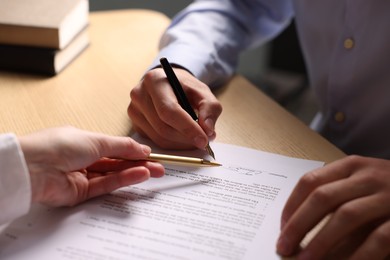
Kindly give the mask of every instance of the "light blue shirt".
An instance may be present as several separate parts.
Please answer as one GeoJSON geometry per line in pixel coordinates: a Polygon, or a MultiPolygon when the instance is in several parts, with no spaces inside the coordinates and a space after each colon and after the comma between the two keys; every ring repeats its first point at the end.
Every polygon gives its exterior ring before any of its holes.
{"type": "Polygon", "coordinates": [[[12,133],[7,133],[5,134],[0,134],[0,206],[1,210],[0,219],[0,232],[6,227],[9,222],[27,213],[30,209],[32,193],[30,177],[27,165],[17,137],[12,133]]]}
{"type": "MultiPolygon", "coordinates": [[[[161,40],[159,57],[166,56],[170,62],[183,66],[211,87],[218,86],[226,82],[235,70],[240,52],[245,49],[262,43],[274,37],[286,27],[295,15],[298,32],[306,62],[311,85],[319,101],[320,111],[312,125],[321,134],[348,154],[357,154],[390,159],[390,15],[390,1],[386,0],[266,0],[201,0],[196,1],[176,16],[161,40]]],[[[157,58],[152,67],[159,62],[157,58]]]]}

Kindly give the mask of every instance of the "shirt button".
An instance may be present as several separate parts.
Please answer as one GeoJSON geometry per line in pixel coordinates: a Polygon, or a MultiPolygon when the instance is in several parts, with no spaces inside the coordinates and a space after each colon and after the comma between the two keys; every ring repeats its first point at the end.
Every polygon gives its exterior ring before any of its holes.
{"type": "Polygon", "coordinates": [[[354,40],[352,38],[348,38],[344,40],[344,48],[347,49],[352,49],[354,46],[354,40]]]}
{"type": "Polygon", "coordinates": [[[345,121],[345,114],[341,112],[338,112],[334,114],[334,120],[339,123],[341,123],[345,121]]]}

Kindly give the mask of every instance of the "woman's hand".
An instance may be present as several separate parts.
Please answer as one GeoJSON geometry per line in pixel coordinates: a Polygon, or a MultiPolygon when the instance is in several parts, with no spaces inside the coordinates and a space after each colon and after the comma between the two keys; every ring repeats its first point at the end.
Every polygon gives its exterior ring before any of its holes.
{"type": "Polygon", "coordinates": [[[71,127],[64,127],[44,130],[27,136],[19,137],[20,142],[31,178],[32,192],[32,201],[52,206],[71,206],[92,198],[112,191],[121,187],[142,182],[152,177],[160,177],[164,175],[164,169],[162,165],[152,162],[144,161],[151,151],[149,147],[138,143],[129,137],[118,137],[89,132],[71,127]]]}

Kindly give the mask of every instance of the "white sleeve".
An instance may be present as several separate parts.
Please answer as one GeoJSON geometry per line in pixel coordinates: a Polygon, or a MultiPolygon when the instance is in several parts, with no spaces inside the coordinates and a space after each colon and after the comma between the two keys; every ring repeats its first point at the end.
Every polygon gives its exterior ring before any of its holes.
{"type": "Polygon", "coordinates": [[[161,57],[166,57],[171,63],[182,66],[191,72],[196,77],[210,86],[217,86],[223,84],[234,72],[237,66],[240,53],[246,49],[263,43],[274,37],[289,24],[293,15],[291,0],[198,0],[176,15],[171,24],[162,36],[160,43],[160,53],[150,68],[157,66],[161,57]]]}
{"type": "Polygon", "coordinates": [[[17,138],[13,133],[0,134],[0,207],[1,211],[0,218],[0,225],[8,222],[25,214],[29,211],[31,203],[31,188],[29,172],[21,149],[17,138]]]}

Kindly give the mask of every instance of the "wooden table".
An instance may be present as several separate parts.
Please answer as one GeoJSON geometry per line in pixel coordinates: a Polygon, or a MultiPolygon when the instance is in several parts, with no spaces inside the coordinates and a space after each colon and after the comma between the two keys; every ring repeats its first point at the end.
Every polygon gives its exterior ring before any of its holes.
{"type": "MultiPolygon", "coordinates": [[[[158,12],[143,10],[127,10],[123,11],[113,11],[95,12],[90,15],[90,30],[91,46],[67,68],[57,76],[49,78],[40,76],[0,71],[0,132],[14,132],[19,135],[26,134],[43,128],[66,125],[71,125],[84,129],[115,135],[127,135],[132,133],[131,122],[127,115],[130,89],[137,83],[157,53],[158,39],[171,20],[158,12]]],[[[285,110],[240,76],[235,76],[227,85],[216,93],[224,108],[222,115],[217,124],[217,137],[216,141],[244,146],[285,155],[328,162],[341,158],[344,154],[285,110]]]]}

